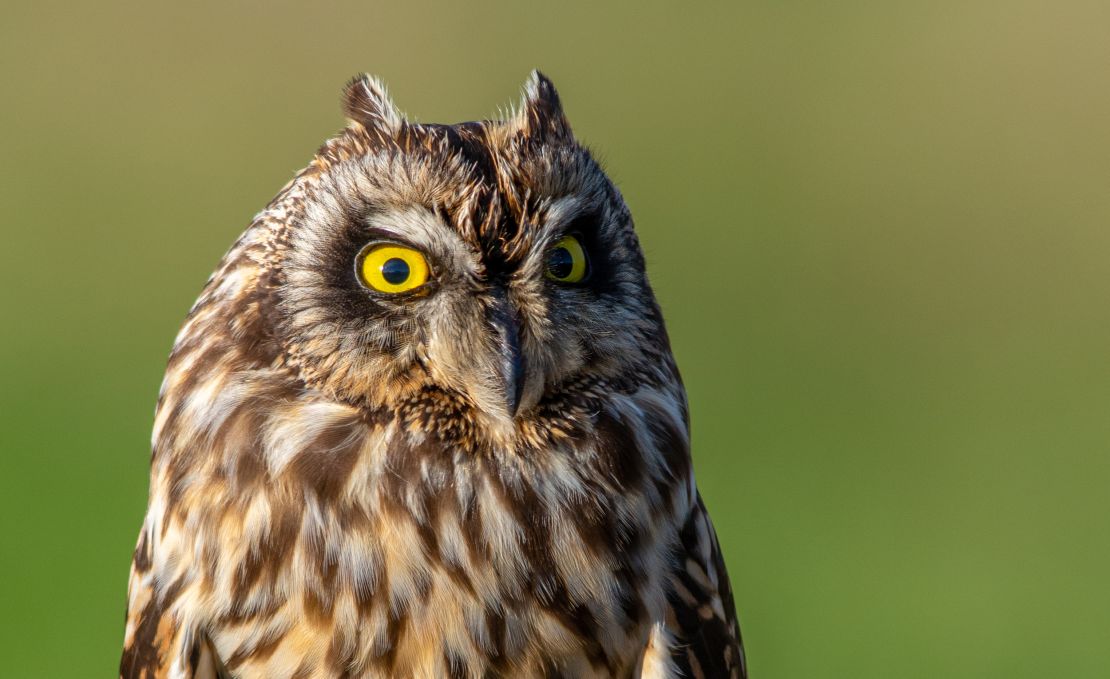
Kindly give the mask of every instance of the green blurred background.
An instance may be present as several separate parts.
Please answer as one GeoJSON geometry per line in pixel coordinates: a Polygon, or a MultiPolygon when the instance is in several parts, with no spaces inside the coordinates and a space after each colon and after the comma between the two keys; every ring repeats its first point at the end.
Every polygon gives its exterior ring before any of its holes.
{"type": "Polygon", "coordinates": [[[633,209],[692,400],[696,469],[725,547],[755,677],[1110,677],[1110,351],[1110,4],[1092,2],[760,2],[713,5],[557,3],[6,3],[0,33],[0,216],[0,293],[6,321],[0,339],[0,631],[5,677],[108,677],[115,671],[122,631],[127,565],[145,504],[149,430],[163,365],[178,325],[225,248],[324,139],[341,126],[338,91],[359,70],[383,76],[400,106],[421,122],[486,118],[515,99],[529,69],[538,66],[555,79],[578,135],[596,149],[633,209]]]}

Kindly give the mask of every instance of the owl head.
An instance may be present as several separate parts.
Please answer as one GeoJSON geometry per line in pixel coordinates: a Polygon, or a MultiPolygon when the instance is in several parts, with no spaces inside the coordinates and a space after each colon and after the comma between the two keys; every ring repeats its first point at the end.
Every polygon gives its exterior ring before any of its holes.
{"type": "Polygon", "coordinates": [[[378,81],[366,75],[349,82],[343,99],[349,126],[321,149],[312,165],[291,185],[299,188],[294,211],[275,235],[273,274],[274,332],[287,362],[307,385],[339,401],[371,409],[391,409],[407,404],[449,403],[486,428],[510,431],[543,410],[545,405],[574,394],[673,371],[661,318],[645,275],[644,260],[625,201],[590,153],[575,140],[551,81],[534,71],[525,85],[522,103],[504,119],[447,125],[410,123],[399,113],[378,81]]]}

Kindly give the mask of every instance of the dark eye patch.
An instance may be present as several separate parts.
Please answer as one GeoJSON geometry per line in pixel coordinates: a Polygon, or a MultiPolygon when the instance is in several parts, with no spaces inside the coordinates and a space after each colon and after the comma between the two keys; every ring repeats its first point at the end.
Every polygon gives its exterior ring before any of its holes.
{"type": "Polygon", "coordinates": [[[589,210],[575,217],[567,226],[563,231],[566,234],[576,234],[582,236],[586,240],[593,240],[597,238],[602,224],[602,217],[599,211],[589,210]]]}
{"type": "MultiPolygon", "coordinates": [[[[613,235],[604,229],[605,224],[603,210],[599,208],[592,208],[577,215],[561,230],[563,234],[575,236],[581,245],[589,263],[589,277],[578,286],[579,290],[591,290],[598,295],[614,292],[612,274],[620,259],[617,244],[610,241],[613,235]]],[[[549,257],[559,255],[557,248],[551,252],[549,257]]]]}

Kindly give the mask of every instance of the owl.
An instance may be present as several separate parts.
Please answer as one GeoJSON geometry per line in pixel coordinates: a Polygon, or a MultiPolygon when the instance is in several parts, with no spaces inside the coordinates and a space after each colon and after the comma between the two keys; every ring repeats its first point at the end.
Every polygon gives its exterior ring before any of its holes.
{"type": "Polygon", "coordinates": [[[149,503],[131,566],[121,679],[589,678],[745,677],[746,669],[730,586],[712,525],[697,490],[690,459],[687,400],[628,210],[618,190],[573,135],[551,81],[534,71],[519,105],[499,120],[446,125],[409,123],[372,76],[356,77],[343,92],[348,125],[265,208],[225,255],[180,329],[165,372],[153,429],[149,503]]]}

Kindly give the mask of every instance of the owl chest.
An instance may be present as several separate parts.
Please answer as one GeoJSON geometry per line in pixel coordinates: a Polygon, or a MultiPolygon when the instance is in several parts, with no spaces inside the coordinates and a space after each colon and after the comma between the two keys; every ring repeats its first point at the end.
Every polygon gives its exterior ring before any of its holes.
{"type": "MultiPolygon", "coordinates": [[[[555,677],[630,677],[655,622],[662,620],[665,601],[661,574],[665,572],[670,538],[662,523],[645,513],[633,497],[617,498],[600,492],[582,493],[580,479],[569,483],[576,491],[513,479],[496,482],[455,477],[442,483],[367,484],[371,491],[325,501],[311,493],[298,509],[297,537],[281,557],[281,567],[260,576],[245,596],[268,614],[251,624],[257,629],[289,629],[262,658],[250,650],[259,633],[244,637],[239,626],[213,636],[222,656],[240,659],[236,670],[244,677],[279,677],[303,667],[330,668],[312,676],[417,677],[555,677]]],[[[279,503],[270,502],[272,527],[284,523],[279,503]]]]}
{"type": "Polygon", "coordinates": [[[544,536],[518,535],[495,548],[470,554],[465,526],[448,522],[442,525],[437,551],[429,551],[426,539],[393,526],[383,541],[380,585],[358,622],[360,643],[368,657],[390,665],[391,676],[425,672],[430,676],[449,676],[461,667],[470,676],[622,676],[636,658],[649,632],[650,611],[662,608],[662,591],[649,579],[637,580],[630,566],[617,564],[613,554],[596,555],[576,540],[561,540],[559,528],[544,536]]]}

